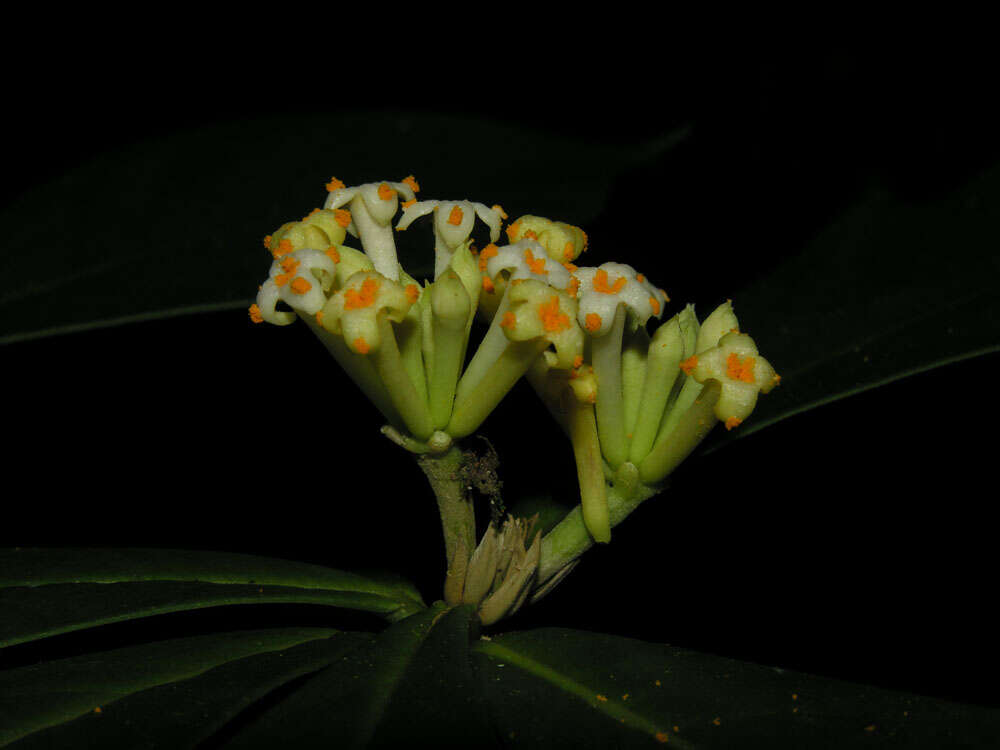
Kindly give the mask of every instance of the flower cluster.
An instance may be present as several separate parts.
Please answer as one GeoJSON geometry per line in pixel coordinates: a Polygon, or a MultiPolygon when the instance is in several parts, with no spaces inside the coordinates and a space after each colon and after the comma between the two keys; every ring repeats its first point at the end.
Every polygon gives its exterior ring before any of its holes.
{"type": "Polygon", "coordinates": [[[594,541],[610,540],[608,487],[626,481],[657,485],[679,464],[718,421],[731,430],[750,415],[759,393],[767,393],[780,380],[749,336],[743,333],[728,301],[699,323],[691,304],[649,331],[650,320],[663,320],[669,297],[630,264],[607,262],[593,268],[574,265],[588,245],[586,233],[575,226],[527,214],[502,227],[508,217],[500,206],[468,201],[416,200],[420,187],[412,176],[399,182],[379,182],[349,187],[332,178],[324,206],[299,221],[285,224],[264,241],[274,259],[250,312],[253,321],[285,325],[302,318],[392,426],[410,442],[432,451],[475,432],[520,378],[525,377],[566,432],[576,460],[584,522],[594,541]],[[418,282],[398,262],[394,234],[431,215],[435,258],[433,279],[418,282]],[[471,239],[477,218],[485,225],[490,241],[479,251],[471,239]],[[470,356],[469,340],[478,314],[486,331],[470,356]],[[360,241],[360,250],[346,244],[348,233],[360,241]]]}

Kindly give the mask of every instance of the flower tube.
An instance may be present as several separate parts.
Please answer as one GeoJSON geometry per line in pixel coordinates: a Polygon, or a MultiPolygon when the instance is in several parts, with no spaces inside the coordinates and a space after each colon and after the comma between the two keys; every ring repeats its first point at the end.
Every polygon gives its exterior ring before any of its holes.
{"type": "Polygon", "coordinates": [[[481,203],[466,201],[449,201],[427,200],[404,205],[404,210],[396,227],[397,231],[405,231],[415,219],[433,213],[435,218],[433,222],[435,241],[435,280],[449,267],[453,253],[470,237],[477,216],[490,228],[490,242],[495,243],[499,237],[503,211],[500,206],[488,207],[481,203]]]}
{"type": "Polygon", "coordinates": [[[660,317],[668,299],[665,293],[651,284],[631,266],[618,263],[606,263],[598,267],[579,268],[573,275],[579,280],[579,308],[578,319],[582,327],[592,336],[591,361],[596,374],[598,386],[596,408],[597,422],[604,456],[614,470],[628,459],[628,442],[625,423],[622,375],[622,344],[627,318],[630,324],[643,325],[651,316],[660,317]]]}
{"type": "Polygon", "coordinates": [[[369,183],[348,188],[342,182],[333,177],[327,187],[329,194],[324,204],[324,209],[339,209],[346,204],[350,206],[349,215],[338,214],[348,221],[347,231],[360,238],[365,252],[372,260],[375,270],[391,281],[399,281],[399,267],[391,223],[399,206],[399,195],[403,196],[405,201],[415,200],[416,181],[411,176],[402,182],[387,182],[369,183]]]}

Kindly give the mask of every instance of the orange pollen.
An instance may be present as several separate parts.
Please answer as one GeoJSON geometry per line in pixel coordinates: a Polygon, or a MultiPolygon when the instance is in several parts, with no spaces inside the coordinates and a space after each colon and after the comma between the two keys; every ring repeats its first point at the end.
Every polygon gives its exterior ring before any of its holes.
{"type": "Polygon", "coordinates": [[[669,739],[669,735],[666,732],[660,731],[654,735],[655,740],[660,743],[667,743],[669,739]]]}
{"type": "Polygon", "coordinates": [[[532,272],[538,275],[548,275],[548,272],[545,268],[545,258],[535,259],[535,258],[530,248],[525,250],[524,255],[525,261],[532,272]]]}
{"type": "Polygon", "coordinates": [[[515,241],[517,237],[520,230],[520,221],[515,221],[514,223],[508,226],[505,230],[508,236],[511,241],[515,241]]]}
{"type": "Polygon", "coordinates": [[[574,253],[575,248],[572,241],[568,241],[564,247],[563,251],[563,255],[567,263],[573,260],[575,256],[574,253]]]}
{"type": "Polygon", "coordinates": [[[738,355],[734,352],[729,354],[727,358],[727,374],[729,378],[751,384],[755,382],[754,372],[755,358],[747,356],[741,361],[738,355]]]}
{"type": "Polygon", "coordinates": [[[278,274],[274,279],[275,284],[279,287],[281,287],[288,283],[291,277],[287,274],[278,274]]]}
{"type": "Polygon", "coordinates": [[[685,372],[685,374],[690,375],[698,363],[698,359],[697,354],[681,362],[679,366],[681,370],[685,372]]]}
{"type": "Polygon", "coordinates": [[[294,274],[300,264],[296,259],[289,257],[285,257],[279,263],[282,269],[287,273],[294,274]]]}
{"type": "Polygon", "coordinates": [[[410,175],[402,180],[402,183],[407,185],[415,193],[420,192],[420,187],[417,181],[413,175],[410,175]]]}
{"type": "Polygon", "coordinates": [[[512,329],[516,327],[517,321],[516,317],[514,313],[507,311],[504,315],[500,323],[500,327],[508,329],[512,329]]]}
{"type": "Polygon", "coordinates": [[[572,273],[578,271],[580,268],[571,262],[565,262],[561,264],[568,270],[572,273]]]}
{"type": "Polygon", "coordinates": [[[341,257],[338,250],[337,250],[336,246],[331,245],[325,252],[325,253],[335,264],[341,262],[341,257]]]}
{"type": "Polygon", "coordinates": [[[742,420],[736,417],[730,417],[724,422],[726,430],[731,430],[741,424],[742,420]]]}
{"type": "Polygon", "coordinates": [[[457,226],[461,224],[464,218],[464,214],[461,208],[457,206],[454,206],[449,215],[447,222],[453,226],[457,226]]]}
{"type": "Polygon", "coordinates": [[[660,304],[655,297],[650,297],[649,302],[653,310],[654,314],[658,316],[660,313],[660,304]]]}
{"type": "Polygon", "coordinates": [[[318,325],[323,326],[324,311],[320,310],[315,313],[315,319],[318,325]]]}
{"type": "Polygon", "coordinates": [[[353,344],[356,351],[361,354],[368,354],[370,350],[370,346],[363,337],[359,337],[354,340],[353,344]]]}
{"type": "Polygon", "coordinates": [[[352,218],[349,210],[345,209],[336,209],[334,213],[335,221],[342,227],[346,229],[350,224],[352,220],[352,218]]]}
{"type": "Polygon", "coordinates": [[[362,283],[360,292],[352,288],[345,289],[344,302],[344,310],[368,308],[373,304],[379,287],[379,283],[375,278],[367,277],[362,283]]]}
{"type": "Polygon", "coordinates": [[[413,205],[417,202],[415,198],[408,201],[405,201],[401,203],[401,205],[404,209],[409,207],[413,205]]]}
{"type": "Polygon", "coordinates": [[[528,230],[524,233],[523,237],[529,239],[536,239],[537,241],[537,234],[532,230],[528,230]]]}
{"type": "Polygon", "coordinates": [[[495,292],[495,286],[491,279],[487,276],[482,276],[482,287],[486,292],[491,294],[495,292]]]}
{"type": "Polygon", "coordinates": [[[412,304],[416,302],[419,296],[419,289],[416,283],[412,283],[406,286],[405,291],[408,301],[412,304]]]}
{"type": "Polygon", "coordinates": [[[290,287],[293,293],[302,295],[308,293],[312,288],[312,283],[301,277],[296,277],[291,283],[290,287]]]}
{"type": "Polygon", "coordinates": [[[773,381],[774,385],[779,385],[782,379],[780,375],[776,374],[775,374],[773,378],[773,381]]]}
{"type": "Polygon", "coordinates": [[[644,282],[645,280],[645,278],[643,274],[639,273],[636,278],[640,282],[644,282]]]}
{"type": "Polygon", "coordinates": [[[271,235],[266,235],[263,239],[263,243],[265,248],[269,250],[271,245],[272,237],[271,235]]]}
{"type": "Polygon", "coordinates": [[[598,269],[592,282],[593,289],[599,293],[608,294],[616,294],[620,292],[627,283],[627,279],[623,276],[616,279],[613,286],[609,286],[609,280],[607,271],[603,269],[598,269]]]}
{"type": "Polygon", "coordinates": [[[503,220],[507,220],[508,216],[500,204],[495,204],[490,208],[494,211],[498,213],[503,220]]]}
{"type": "Polygon", "coordinates": [[[396,195],[396,191],[389,186],[388,183],[383,182],[378,188],[377,192],[379,197],[383,200],[387,201],[391,199],[396,195]]]}
{"type": "Polygon", "coordinates": [[[585,318],[585,326],[588,331],[595,332],[601,328],[603,322],[601,316],[596,313],[588,313],[585,318]]]}
{"type": "Polygon", "coordinates": [[[250,306],[248,310],[250,318],[253,323],[263,323],[263,318],[259,306],[255,303],[250,306]]]}
{"type": "Polygon", "coordinates": [[[343,189],[346,187],[344,183],[335,177],[331,177],[331,181],[325,185],[328,192],[332,192],[336,190],[343,189]]]}
{"type": "Polygon", "coordinates": [[[577,296],[580,284],[580,279],[575,276],[571,278],[566,290],[569,295],[574,298],[577,296]]]}
{"type": "Polygon", "coordinates": [[[479,267],[481,271],[485,272],[487,267],[488,260],[498,254],[498,248],[494,243],[490,243],[484,247],[479,256],[479,267]]]}
{"type": "Polygon", "coordinates": [[[539,304],[539,313],[544,329],[549,332],[553,333],[563,331],[569,328],[570,324],[569,317],[560,310],[558,297],[553,295],[548,303],[539,304]]]}
{"type": "Polygon", "coordinates": [[[582,366],[583,362],[583,355],[578,355],[574,358],[573,365],[573,369],[578,369],[582,366]]]}
{"type": "Polygon", "coordinates": [[[589,239],[586,233],[581,229],[581,233],[583,236],[583,247],[581,253],[587,251],[588,247],[589,239]]]}
{"type": "Polygon", "coordinates": [[[272,255],[276,258],[286,255],[294,251],[294,248],[291,241],[287,239],[283,239],[279,241],[277,249],[272,249],[272,255]]]}

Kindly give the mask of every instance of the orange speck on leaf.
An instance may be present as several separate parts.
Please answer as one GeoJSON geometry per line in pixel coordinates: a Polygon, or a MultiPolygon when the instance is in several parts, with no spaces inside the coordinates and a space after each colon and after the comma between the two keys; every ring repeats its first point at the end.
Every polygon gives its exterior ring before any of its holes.
{"type": "Polygon", "coordinates": [[[595,332],[601,328],[603,322],[600,315],[596,313],[588,313],[585,318],[585,326],[588,331],[595,332]]]}
{"type": "Polygon", "coordinates": [[[250,318],[253,323],[263,323],[263,318],[259,306],[255,303],[249,307],[248,311],[250,318]]]}
{"type": "Polygon", "coordinates": [[[290,287],[293,293],[302,295],[308,293],[312,288],[312,284],[304,278],[300,277],[296,277],[291,283],[290,287]]]}
{"type": "Polygon", "coordinates": [[[558,297],[554,294],[548,303],[539,304],[539,314],[545,330],[552,333],[567,330],[570,326],[569,316],[560,310],[558,297]]]}
{"type": "Polygon", "coordinates": [[[356,351],[361,354],[368,354],[371,348],[363,337],[359,337],[354,340],[353,344],[356,351]]]}
{"type": "Polygon", "coordinates": [[[447,221],[450,225],[457,226],[462,223],[465,214],[459,206],[454,206],[449,214],[447,221]]]}
{"type": "Polygon", "coordinates": [[[334,213],[335,221],[342,227],[346,229],[351,223],[352,218],[349,210],[345,209],[336,209],[334,213]]]}
{"type": "Polygon", "coordinates": [[[725,423],[724,423],[727,430],[731,430],[738,426],[742,423],[742,420],[734,416],[726,419],[725,423]]]}
{"type": "Polygon", "coordinates": [[[593,289],[599,293],[610,294],[618,294],[627,283],[626,277],[620,277],[616,279],[613,285],[609,285],[609,279],[607,271],[603,269],[598,269],[592,282],[593,289]]]}
{"type": "Polygon", "coordinates": [[[364,279],[360,291],[352,288],[345,289],[344,298],[344,310],[359,309],[370,307],[374,302],[379,286],[379,282],[373,278],[369,277],[364,279]]]}
{"type": "Polygon", "coordinates": [[[751,384],[755,382],[754,373],[755,358],[747,356],[741,361],[738,355],[734,351],[727,356],[727,375],[730,379],[737,380],[751,384]]]}
{"type": "Polygon", "coordinates": [[[680,369],[686,373],[684,374],[690,375],[695,367],[697,366],[698,360],[697,354],[689,358],[680,363],[680,369]]]}
{"type": "Polygon", "coordinates": [[[413,175],[410,175],[402,180],[402,183],[408,185],[414,193],[418,193],[420,189],[419,183],[418,183],[413,175]]]}
{"type": "Polygon", "coordinates": [[[387,201],[396,196],[396,192],[388,183],[382,182],[377,189],[377,193],[380,199],[387,201]]]}
{"type": "Polygon", "coordinates": [[[516,326],[517,321],[514,313],[507,311],[504,315],[499,325],[503,328],[512,329],[516,326]]]}
{"type": "Polygon", "coordinates": [[[335,177],[331,177],[331,181],[325,185],[328,192],[332,192],[336,190],[343,189],[347,186],[340,180],[335,177]]]}
{"type": "Polygon", "coordinates": [[[412,283],[406,286],[405,291],[408,301],[412,304],[416,302],[419,297],[419,288],[416,283],[412,283]]]}
{"type": "Polygon", "coordinates": [[[545,258],[536,259],[533,254],[532,250],[529,248],[524,251],[524,258],[531,272],[540,275],[548,275],[548,271],[545,267],[545,258]]]}

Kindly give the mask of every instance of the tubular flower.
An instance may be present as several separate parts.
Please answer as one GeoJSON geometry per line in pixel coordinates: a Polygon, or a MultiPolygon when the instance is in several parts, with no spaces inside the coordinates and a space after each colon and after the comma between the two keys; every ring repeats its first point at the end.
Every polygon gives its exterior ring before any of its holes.
{"type": "Polygon", "coordinates": [[[768,361],[759,355],[755,342],[749,335],[736,332],[731,332],[722,336],[717,346],[702,352],[681,364],[697,382],[702,383],[711,378],[720,382],[721,392],[714,409],[716,415],[729,430],[737,426],[749,416],[755,405],[759,393],[767,393],[781,380],[768,361]]]}
{"type": "Polygon", "coordinates": [[[256,312],[263,321],[278,325],[288,325],[295,321],[296,315],[290,312],[276,310],[279,299],[298,312],[314,314],[326,304],[326,293],[333,284],[336,262],[324,252],[309,248],[302,248],[274,258],[269,273],[269,277],[259,289],[255,305],[256,312]]]}
{"type": "Polygon", "coordinates": [[[391,222],[398,209],[400,195],[407,201],[416,200],[412,185],[417,184],[410,178],[402,182],[375,182],[352,187],[347,187],[334,177],[327,186],[329,194],[324,204],[324,209],[342,211],[335,214],[347,231],[360,238],[364,251],[371,259],[376,270],[388,279],[395,281],[399,278],[398,262],[391,222]],[[349,210],[343,210],[342,206],[349,206],[349,210]]]}
{"type": "Polygon", "coordinates": [[[342,336],[350,349],[358,354],[366,354],[381,347],[382,340],[379,322],[380,315],[397,324],[404,319],[414,301],[402,285],[385,277],[377,271],[360,271],[352,276],[340,291],[333,295],[323,308],[320,323],[326,330],[342,336]]]}
{"type": "Polygon", "coordinates": [[[498,206],[491,208],[481,203],[466,201],[449,201],[427,200],[406,205],[396,227],[398,231],[406,230],[414,220],[430,213],[434,213],[435,259],[435,278],[439,277],[449,265],[453,254],[470,236],[477,216],[490,228],[490,242],[495,243],[500,235],[502,219],[502,209],[498,206]]]}
{"type": "Polygon", "coordinates": [[[549,257],[560,263],[572,263],[586,250],[588,241],[586,233],[580,228],[563,222],[553,221],[543,217],[525,215],[520,217],[508,226],[506,232],[511,243],[515,243],[525,238],[537,240],[544,248],[549,257]]]}
{"type": "Polygon", "coordinates": [[[626,334],[626,322],[630,334],[646,323],[650,317],[661,317],[667,297],[663,291],[655,287],[629,265],[618,263],[605,263],[595,268],[580,268],[573,274],[579,281],[578,298],[580,303],[578,317],[580,324],[592,337],[592,360],[598,383],[596,414],[604,457],[614,470],[628,459],[628,436],[625,404],[641,386],[641,382],[634,383],[624,378],[623,345],[626,334]]]}

